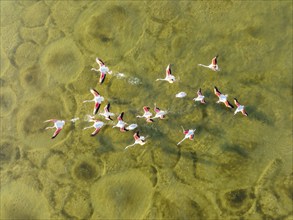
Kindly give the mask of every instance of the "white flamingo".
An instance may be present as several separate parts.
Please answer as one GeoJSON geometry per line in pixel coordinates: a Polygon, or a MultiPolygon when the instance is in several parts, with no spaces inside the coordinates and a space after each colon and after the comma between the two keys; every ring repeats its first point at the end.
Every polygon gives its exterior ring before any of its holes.
{"type": "Polygon", "coordinates": [[[198,101],[202,103],[203,104],[207,103],[205,101],[205,96],[202,95],[201,88],[197,91],[197,97],[196,97],[193,99],[196,103],[198,101]]]}
{"type": "Polygon", "coordinates": [[[144,136],[140,136],[139,133],[139,131],[138,131],[133,135],[135,142],[133,144],[129,145],[126,147],[124,148],[126,149],[133,146],[137,144],[142,145],[144,145],[146,143],[145,138],[144,136]]]}
{"type": "Polygon", "coordinates": [[[185,135],[185,136],[181,141],[177,143],[177,145],[181,144],[185,139],[188,139],[193,140],[194,138],[194,133],[196,130],[197,129],[192,129],[186,130],[181,126],[183,130],[183,132],[185,135]]]}
{"type": "Polygon", "coordinates": [[[49,122],[53,122],[54,124],[54,126],[44,128],[47,130],[48,129],[52,129],[56,128],[56,129],[52,137],[50,138],[54,139],[60,132],[63,128],[65,124],[65,121],[64,120],[50,119],[45,121],[44,122],[44,123],[49,122]]]}
{"type": "Polygon", "coordinates": [[[104,101],[104,97],[100,96],[100,94],[94,89],[90,89],[90,92],[94,95],[94,99],[90,100],[86,100],[82,102],[84,103],[89,102],[95,102],[95,105],[93,113],[94,115],[97,114],[98,111],[100,107],[101,102],[104,101]]]}
{"type": "Polygon", "coordinates": [[[110,103],[108,103],[104,108],[104,113],[100,113],[98,114],[104,116],[106,120],[114,120],[110,117],[115,115],[115,114],[110,112],[110,103]]]}
{"type": "Polygon", "coordinates": [[[151,114],[150,109],[148,106],[144,106],[143,108],[144,112],[144,114],[140,116],[141,115],[137,115],[136,117],[141,118],[146,118],[146,121],[149,122],[153,122],[153,119],[149,118],[152,116],[152,112],[151,114]]]}
{"type": "Polygon", "coordinates": [[[211,64],[207,66],[208,65],[201,64],[197,64],[200,66],[208,68],[214,71],[220,71],[220,69],[217,64],[217,61],[218,55],[216,56],[212,59],[211,64]]]}
{"type": "Polygon", "coordinates": [[[116,125],[113,126],[113,128],[117,127],[121,129],[119,130],[122,132],[128,131],[129,130],[124,127],[128,124],[127,123],[123,121],[123,117],[124,113],[123,111],[117,118],[118,121],[116,125]]]}
{"type": "Polygon", "coordinates": [[[234,98],[234,102],[237,108],[234,113],[235,116],[238,112],[241,112],[244,116],[248,116],[247,111],[246,113],[245,108],[242,104],[241,106],[240,104],[236,98],[234,98]]]}
{"type": "Polygon", "coordinates": [[[97,58],[96,57],[96,61],[99,65],[99,69],[94,68],[90,69],[93,71],[100,72],[99,84],[100,83],[101,85],[104,81],[107,73],[110,74],[112,74],[112,71],[109,71],[109,69],[104,63],[101,59],[97,58]]]}
{"type": "Polygon", "coordinates": [[[228,95],[227,94],[225,95],[220,92],[217,87],[214,87],[214,91],[215,95],[220,99],[216,102],[218,103],[222,103],[221,102],[225,104],[226,107],[230,108],[234,108],[234,107],[227,99],[228,95]]]}
{"type": "Polygon", "coordinates": [[[165,116],[168,112],[163,110],[159,110],[161,109],[157,107],[155,103],[154,111],[156,112],[156,115],[150,119],[153,119],[157,118],[164,119],[165,117],[165,116]]]}
{"type": "Polygon", "coordinates": [[[95,123],[91,126],[83,128],[85,129],[83,130],[91,128],[95,128],[94,132],[91,133],[91,136],[95,136],[100,130],[103,126],[104,124],[104,122],[100,121],[96,119],[97,120],[92,119],[90,120],[89,121],[89,122],[93,122],[95,123]]]}
{"type": "Polygon", "coordinates": [[[176,76],[172,75],[171,70],[171,64],[169,64],[166,69],[166,77],[164,79],[160,78],[156,79],[156,81],[160,81],[158,80],[164,81],[168,81],[170,83],[174,83],[175,81],[175,77],[176,76]]]}

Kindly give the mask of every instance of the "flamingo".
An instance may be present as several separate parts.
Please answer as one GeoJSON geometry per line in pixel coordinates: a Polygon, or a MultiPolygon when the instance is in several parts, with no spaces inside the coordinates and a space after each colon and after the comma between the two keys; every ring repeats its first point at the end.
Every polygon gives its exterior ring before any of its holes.
{"type": "Polygon", "coordinates": [[[152,116],[152,112],[151,114],[150,109],[148,106],[144,106],[143,108],[144,112],[144,114],[140,116],[141,115],[137,115],[136,117],[141,118],[146,118],[146,121],[149,122],[153,122],[153,119],[149,118],[152,116]]]}
{"type": "Polygon", "coordinates": [[[216,102],[218,103],[222,102],[224,103],[226,107],[230,108],[234,108],[234,107],[227,99],[228,95],[227,94],[225,95],[220,92],[217,88],[218,87],[214,87],[214,91],[215,95],[220,99],[216,102]]]}
{"type": "Polygon", "coordinates": [[[54,125],[50,127],[47,127],[44,129],[48,130],[46,129],[51,129],[56,128],[56,129],[52,137],[50,138],[53,139],[60,133],[60,132],[63,128],[65,124],[65,121],[64,120],[50,119],[45,121],[44,122],[44,123],[49,122],[53,122],[54,124],[54,125]]]}
{"type": "Polygon", "coordinates": [[[98,111],[100,107],[101,102],[104,101],[104,97],[100,96],[100,94],[94,89],[90,89],[90,92],[94,95],[94,99],[90,100],[86,100],[82,102],[84,103],[89,102],[95,102],[95,105],[93,113],[94,115],[97,114],[98,111]]]}
{"type": "Polygon", "coordinates": [[[238,112],[241,112],[244,116],[248,116],[247,112],[245,111],[245,107],[244,106],[239,104],[238,100],[235,98],[234,97],[234,102],[237,108],[234,113],[235,116],[238,112]]]}
{"type": "Polygon", "coordinates": [[[113,126],[113,128],[117,127],[121,129],[119,130],[122,132],[128,131],[129,130],[124,127],[128,124],[124,122],[123,119],[124,112],[122,112],[117,118],[118,122],[117,124],[113,126]]]}
{"type": "Polygon", "coordinates": [[[129,145],[126,147],[124,148],[126,149],[133,146],[137,144],[144,145],[146,143],[145,138],[144,136],[140,136],[139,133],[139,131],[138,131],[133,135],[135,142],[133,144],[129,145]]]}
{"type": "Polygon", "coordinates": [[[212,59],[211,64],[207,66],[208,65],[201,64],[197,64],[200,66],[208,68],[214,71],[220,71],[220,69],[217,64],[217,61],[218,55],[216,56],[212,59]]]}
{"type": "Polygon", "coordinates": [[[105,123],[96,119],[94,119],[96,120],[92,119],[90,120],[89,121],[89,122],[93,122],[95,123],[91,126],[83,128],[85,129],[83,130],[88,129],[93,127],[94,128],[95,128],[94,132],[91,133],[91,136],[95,136],[100,130],[103,126],[104,124],[105,123]]]}
{"type": "Polygon", "coordinates": [[[174,83],[175,81],[175,77],[176,76],[172,75],[171,70],[171,64],[169,64],[166,69],[166,77],[164,79],[160,78],[156,79],[156,81],[162,80],[164,81],[168,81],[170,83],[174,83]]]}
{"type": "Polygon", "coordinates": [[[96,58],[96,62],[98,63],[99,67],[99,69],[93,68],[90,70],[102,73],[100,75],[99,82],[101,85],[104,81],[107,73],[110,74],[112,74],[112,71],[109,71],[109,69],[100,58],[96,58]]]}
{"type": "Polygon", "coordinates": [[[191,140],[195,139],[194,138],[194,133],[196,130],[197,129],[192,129],[186,130],[181,126],[183,130],[183,132],[185,135],[185,136],[181,141],[177,143],[177,145],[181,144],[184,140],[189,138],[191,140]]]}
{"type": "Polygon", "coordinates": [[[110,117],[115,115],[115,114],[110,112],[110,103],[108,103],[104,108],[104,113],[100,113],[98,114],[104,116],[106,120],[114,120],[110,117]]]}
{"type": "Polygon", "coordinates": [[[202,95],[201,88],[197,91],[197,97],[196,97],[193,99],[196,103],[196,101],[200,101],[203,105],[204,104],[206,103],[204,98],[206,97],[202,95]]]}
{"type": "Polygon", "coordinates": [[[157,107],[155,103],[154,112],[155,110],[156,114],[153,118],[150,119],[161,118],[159,119],[164,119],[166,114],[169,112],[163,110],[159,110],[161,109],[157,107]]]}

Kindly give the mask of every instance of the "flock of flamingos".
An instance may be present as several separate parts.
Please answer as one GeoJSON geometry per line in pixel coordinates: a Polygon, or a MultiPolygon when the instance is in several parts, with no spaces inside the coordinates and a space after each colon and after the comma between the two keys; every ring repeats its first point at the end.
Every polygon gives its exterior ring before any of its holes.
{"type": "MultiPolygon", "coordinates": [[[[94,118],[98,112],[102,102],[104,101],[104,97],[99,94],[99,92],[94,89],[90,89],[90,91],[94,97],[92,100],[86,100],[82,103],[91,102],[95,103],[93,112],[93,116],[89,116],[88,122],[93,122],[93,126],[85,127],[84,129],[94,128],[95,129],[91,134],[91,136],[95,136],[105,124],[104,122],[94,118]]],[[[154,110],[155,114],[154,117],[151,111],[150,112],[150,107],[146,106],[143,107],[144,114],[136,116],[139,118],[145,118],[147,122],[152,123],[156,118],[160,119],[164,119],[166,114],[169,112],[162,110],[155,105],[154,110]]],[[[99,83],[102,84],[105,79],[107,74],[113,74],[100,58],[96,58],[96,62],[99,64],[99,69],[94,68],[90,69],[100,73],[99,83]]],[[[128,125],[123,119],[124,112],[121,112],[117,118],[118,122],[112,128],[119,127],[121,132],[125,132],[137,128],[137,124],[132,124],[128,125]]],[[[47,127],[44,129],[56,129],[52,137],[50,138],[54,139],[60,132],[63,128],[65,124],[65,120],[49,119],[44,122],[52,122],[55,124],[51,127],[47,127]]],[[[214,93],[219,99],[216,103],[224,103],[227,108],[234,108],[234,106],[227,100],[228,94],[222,94],[217,87],[214,87],[214,93]]],[[[171,64],[169,64],[166,69],[166,74],[165,78],[156,79],[156,81],[166,81],[170,83],[174,83],[176,81],[175,77],[171,72],[171,64]]],[[[133,144],[129,145],[124,149],[126,149],[133,146],[137,144],[142,145],[146,144],[146,138],[139,135],[139,131],[136,131],[133,136],[135,141],[133,144]]],[[[185,130],[182,126],[184,137],[182,140],[177,143],[178,146],[180,144],[186,139],[194,140],[194,133],[196,129],[189,129],[185,130]]],[[[214,71],[220,71],[217,62],[218,54],[212,60],[210,65],[197,64],[200,66],[208,68],[214,71]]],[[[104,112],[98,114],[103,116],[107,120],[114,120],[110,117],[116,115],[110,111],[110,102],[104,108],[104,112]]],[[[236,111],[235,109],[234,115],[240,112],[245,116],[249,116],[245,110],[244,106],[240,104],[236,98],[234,98],[234,102],[236,106],[236,111]]],[[[193,100],[202,104],[205,104],[205,97],[202,93],[200,88],[197,92],[197,96],[193,100]]],[[[186,95],[183,91],[180,93],[175,96],[180,98],[186,95]]],[[[70,120],[70,121],[74,122],[80,118],[75,118],[70,120]]]]}

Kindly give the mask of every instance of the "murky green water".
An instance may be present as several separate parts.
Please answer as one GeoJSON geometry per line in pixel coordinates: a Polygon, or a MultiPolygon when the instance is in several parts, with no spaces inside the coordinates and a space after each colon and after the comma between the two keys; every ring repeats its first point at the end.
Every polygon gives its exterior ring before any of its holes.
{"type": "Polygon", "coordinates": [[[292,1],[216,1],[212,2],[166,1],[147,2],[131,1],[9,1],[1,0],[1,7],[1,165],[1,219],[212,219],[292,219],[293,182],[292,174],[292,1]],[[124,120],[129,123],[138,123],[141,135],[148,136],[146,145],[133,147],[124,152],[124,147],[133,143],[133,132],[122,133],[107,124],[95,138],[90,136],[91,131],[81,129],[90,125],[84,118],[93,111],[93,105],[81,101],[92,98],[89,88],[96,88],[105,99],[101,109],[109,101],[115,114],[125,111],[124,120]],[[235,97],[245,106],[250,117],[245,117],[240,114],[233,116],[233,111],[217,104],[217,97],[212,93],[215,85],[224,93],[228,93],[230,102],[235,97]],[[170,110],[166,119],[150,124],[134,116],[142,113],[142,106],[147,105],[153,108],[155,102],[160,108],[170,110]],[[75,124],[67,121],[65,127],[56,139],[51,140],[52,130],[46,130],[43,121],[52,118],[69,120],[75,117],[81,117],[75,124]],[[89,69],[96,66],[95,57],[100,57],[115,74],[108,75],[103,85],[98,84],[98,74],[89,69]],[[172,70],[177,79],[177,83],[155,82],[156,78],[164,77],[166,65],[173,63],[172,70]],[[181,127],[197,129],[194,141],[186,140],[178,148],[177,143],[183,138],[181,127]],[[218,64],[222,71],[216,73],[196,64],[209,64],[215,54],[219,54],[218,64]],[[207,105],[195,104],[192,100],[200,86],[206,98],[207,105]],[[181,91],[187,92],[187,97],[181,99],[175,98],[175,94],[181,91]],[[125,78],[116,77],[116,73],[125,73],[125,78]]]}

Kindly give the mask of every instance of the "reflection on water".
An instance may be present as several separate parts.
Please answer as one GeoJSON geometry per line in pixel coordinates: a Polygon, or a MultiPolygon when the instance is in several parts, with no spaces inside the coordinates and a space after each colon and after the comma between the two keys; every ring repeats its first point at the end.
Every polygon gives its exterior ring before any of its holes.
{"type": "Polygon", "coordinates": [[[77,1],[1,1],[1,76],[0,80],[1,116],[0,166],[1,174],[1,219],[47,219],[52,218],[103,219],[107,218],[116,219],[214,219],[241,218],[248,219],[276,218],[292,219],[293,184],[292,171],[292,62],[292,42],[292,3],[288,1],[276,2],[237,2],[233,1],[205,2],[184,2],[168,1],[146,2],[122,1],[99,2],[77,1]],[[147,145],[123,149],[133,142],[132,131],[123,133],[111,128],[117,122],[108,122],[94,138],[82,129],[89,125],[85,118],[92,112],[93,105],[83,105],[82,101],[90,98],[89,88],[95,88],[105,99],[100,110],[109,102],[115,115],[125,112],[124,121],[138,124],[140,134],[147,137],[147,145]],[[233,115],[233,111],[220,104],[216,104],[217,98],[213,93],[214,85],[227,96],[231,103],[234,97],[245,105],[249,116],[233,115]],[[152,113],[155,103],[163,110],[168,110],[167,118],[150,124],[136,118],[141,112],[144,105],[150,106],[152,113]],[[46,124],[42,122],[51,118],[66,119],[66,125],[56,139],[51,140],[52,131],[45,130],[46,124]],[[98,84],[99,74],[90,70],[96,66],[95,57],[101,58],[114,73],[107,76],[103,85],[98,84]],[[173,84],[154,80],[164,76],[166,65],[172,64],[172,71],[177,81],[173,84]],[[221,71],[217,72],[198,66],[199,63],[208,64],[215,54],[219,54],[218,63],[221,71]],[[196,128],[194,141],[186,140],[179,147],[175,145],[184,137],[181,126],[187,129],[196,128]],[[196,103],[192,100],[200,87],[206,99],[207,105],[196,103]],[[179,99],[174,96],[183,90],[188,96],[179,99]],[[69,120],[77,117],[81,119],[75,122],[69,120]]]}

